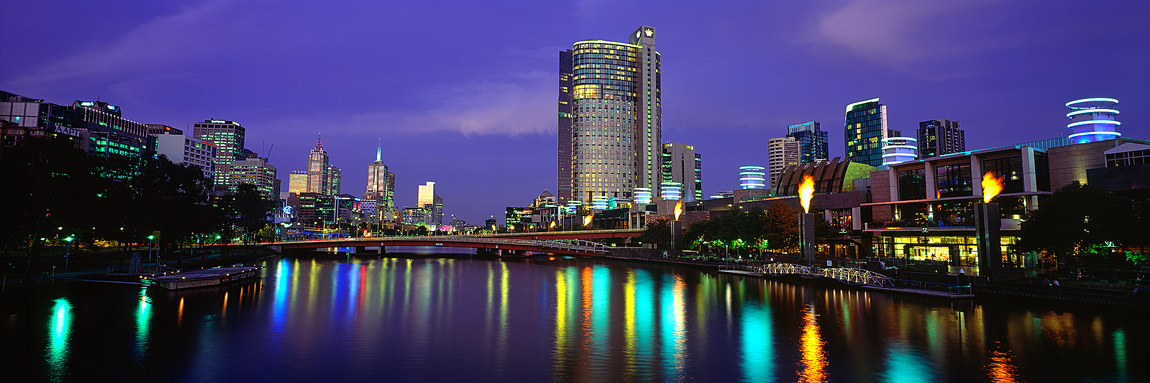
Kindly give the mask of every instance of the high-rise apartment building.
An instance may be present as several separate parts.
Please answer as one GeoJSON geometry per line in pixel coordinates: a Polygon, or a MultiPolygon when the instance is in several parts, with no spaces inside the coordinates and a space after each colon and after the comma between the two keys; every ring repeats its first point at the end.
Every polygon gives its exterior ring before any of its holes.
{"type": "Polygon", "coordinates": [[[560,51],[559,64],[559,91],[558,104],[557,165],[558,199],[560,204],[564,204],[572,197],[572,171],[574,160],[572,150],[573,141],[572,130],[572,124],[574,119],[572,90],[573,68],[573,50],[560,51]]]}
{"type": "Polygon", "coordinates": [[[702,201],[701,155],[695,152],[693,146],[677,143],[665,143],[662,150],[662,183],[676,183],[682,186],[679,195],[683,201],[702,201]]]}
{"type": "Polygon", "coordinates": [[[222,192],[233,188],[235,184],[230,181],[231,165],[236,161],[244,159],[245,128],[237,122],[225,120],[206,120],[202,122],[193,123],[193,137],[208,142],[216,146],[215,173],[213,181],[215,191],[222,192]]]}
{"type": "Polygon", "coordinates": [[[185,136],[181,133],[173,134],[159,134],[154,137],[156,143],[155,150],[157,155],[163,155],[170,161],[174,163],[186,163],[199,166],[208,179],[214,179],[214,164],[216,156],[216,147],[210,143],[202,140],[185,136]]]}
{"type": "Polygon", "coordinates": [[[946,119],[936,119],[920,122],[917,131],[917,146],[918,158],[930,158],[952,153],[965,152],[965,137],[964,132],[960,127],[960,122],[946,119]]]}
{"type": "Polygon", "coordinates": [[[443,210],[443,199],[435,191],[435,182],[429,182],[418,186],[418,196],[417,205],[423,208],[429,216],[425,223],[438,225],[442,224],[443,210]]]}
{"type": "Polygon", "coordinates": [[[564,141],[558,145],[559,183],[566,181],[565,161],[570,161],[570,183],[558,186],[561,200],[570,189],[570,199],[589,203],[596,198],[632,200],[634,188],[658,188],[661,183],[661,107],[660,54],[656,49],[654,28],[642,26],[629,35],[627,43],[598,40],[585,40],[574,43],[573,49],[560,52],[559,140],[564,141]],[[570,113],[569,120],[565,120],[563,113],[570,113]],[[570,71],[565,71],[569,59],[570,71]],[[570,133],[565,132],[570,121],[570,133]]]}
{"type": "Polygon", "coordinates": [[[328,164],[326,172],[326,183],[324,189],[326,195],[337,195],[341,194],[341,176],[342,172],[341,168],[328,164]]]}
{"type": "Polygon", "coordinates": [[[308,174],[307,171],[292,171],[289,175],[289,193],[299,194],[308,192],[307,188],[308,188],[307,178],[308,174]]]}
{"type": "Polygon", "coordinates": [[[850,104],[846,106],[845,137],[845,153],[849,161],[875,166],[882,166],[882,140],[891,137],[901,136],[901,132],[889,129],[887,121],[887,109],[885,105],[879,103],[879,97],[850,104]]]}
{"type": "Polygon", "coordinates": [[[267,158],[261,157],[251,157],[233,162],[231,168],[229,191],[234,193],[240,184],[251,184],[266,198],[276,198],[279,194],[280,187],[275,166],[269,163],[267,158]]]}
{"type": "Polygon", "coordinates": [[[784,137],[782,138],[772,138],[768,140],[768,180],[770,188],[775,188],[778,184],[779,177],[787,166],[798,165],[801,161],[801,144],[795,137],[784,137]]]}
{"type": "Polygon", "coordinates": [[[821,124],[816,121],[811,121],[803,123],[788,126],[788,132],[786,137],[793,137],[799,142],[800,148],[800,163],[813,163],[819,161],[824,161],[828,159],[828,132],[821,130],[821,124]]]}

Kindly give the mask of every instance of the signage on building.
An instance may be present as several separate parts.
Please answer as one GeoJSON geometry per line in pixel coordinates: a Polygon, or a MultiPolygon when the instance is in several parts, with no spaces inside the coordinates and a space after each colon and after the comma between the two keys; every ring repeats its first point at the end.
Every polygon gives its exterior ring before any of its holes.
{"type": "Polygon", "coordinates": [[[57,124],[55,127],[55,132],[58,133],[69,135],[69,136],[80,137],[81,133],[80,129],[71,128],[57,124]]]}

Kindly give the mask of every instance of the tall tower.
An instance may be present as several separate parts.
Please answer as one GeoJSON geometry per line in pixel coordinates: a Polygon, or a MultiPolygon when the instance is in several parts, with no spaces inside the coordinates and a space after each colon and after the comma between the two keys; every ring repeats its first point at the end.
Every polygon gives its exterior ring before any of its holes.
{"type": "Polygon", "coordinates": [[[307,178],[307,192],[312,193],[327,194],[330,182],[328,178],[330,174],[330,166],[328,156],[322,145],[322,136],[320,135],[317,139],[316,147],[310,152],[308,157],[307,178]]]}
{"type": "Polygon", "coordinates": [[[861,163],[876,167],[882,165],[882,141],[889,137],[901,136],[901,132],[888,129],[886,106],[879,103],[879,98],[875,98],[850,104],[846,108],[845,137],[845,151],[847,159],[852,162],[861,163]]]}
{"type": "Polygon", "coordinates": [[[1072,101],[1064,104],[1073,111],[1065,115],[1072,121],[1066,127],[1072,130],[1068,137],[1074,144],[1092,142],[1113,139],[1120,137],[1121,133],[1117,132],[1117,127],[1122,124],[1114,118],[1120,113],[1115,108],[1118,100],[1111,98],[1087,98],[1072,101]]]}
{"type": "Polygon", "coordinates": [[[559,51],[559,80],[557,154],[557,180],[558,184],[557,191],[557,196],[560,206],[572,198],[572,170],[574,159],[572,155],[572,125],[574,117],[573,111],[572,80],[574,76],[572,67],[573,63],[572,55],[574,50],[559,51]]]}
{"type": "Polygon", "coordinates": [[[388,189],[388,166],[381,160],[382,156],[382,146],[380,139],[377,150],[376,160],[369,165],[368,170],[368,180],[364,198],[377,199],[382,199],[386,196],[388,189]]]}
{"type": "Polygon", "coordinates": [[[428,216],[424,223],[442,225],[443,209],[443,199],[435,191],[435,182],[427,182],[423,185],[418,185],[418,198],[417,205],[423,208],[428,216]]]}
{"type": "Polygon", "coordinates": [[[771,188],[777,189],[779,181],[779,177],[787,166],[798,165],[801,160],[801,143],[793,137],[785,137],[783,138],[772,138],[768,140],[768,179],[771,188]]]}
{"type": "Polygon", "coordinates": [[[927,158],[941,156],[946,154],[962,152],[965,151],[965,137],[964,132],[960,127],[960,122],[946,119],[937,119],[920,122],[917,132],[917,149],[919,158],[927,158]]]}
{"type": "Polygon", "coordinates": [[[828,132],[821,130],[821,124],[816,121],[811,121],[803,123],[788,126],[788,132],[786,137],[792,137],[796,139],[800,146],[800,163],[811,163],[819,161],[824,161],[828,159],[828,132]]]}
{"type": "Polygon", "coordinates": [[[224,120],[206,120],[202,122],[198,122],[193,124],[193,134],[196,138],[210,143],[217,147],[217,155],[215,161],[215,170],[213,182],[215,191],[226,191],[232,183],[229,179],[233,162],[247,158],[243,153],[245,141],[245,128],[236,122],[224,120]]]}
{"type": "MultiPolygon", "coordinates": [[[[630,35],[627,43],[598,40],[576,41],[572,50],[560,52],[560,102],[564,101],[564,86],[568,86],[571,98],[570,154],[571,164],[570,199],[588,203],[597,199],[632,199],[635,188],[657,189],[661,183],[661,101],[660,56],[655,47],[655,28],[641,26],[630,35]],[[563,61],[571,59],[570,83],[564,83],[563,61]]],[[[567,135],[561,117],[559,139],[564,140],[567,135]]],[[[564,160],[565,143],[559,145],[560,162],[564,160]]],[[[566,185],[558,187],[562,199],[566,185]]]]}
{"type": "Polygon", "coordinates": [[[680,195],[682,200],[689,201],[702,201],[701,155],[696,153],[693,146],[677,143],[665,143],[662,150],[662,184],[672,182],[681,185],[680,195]]]}

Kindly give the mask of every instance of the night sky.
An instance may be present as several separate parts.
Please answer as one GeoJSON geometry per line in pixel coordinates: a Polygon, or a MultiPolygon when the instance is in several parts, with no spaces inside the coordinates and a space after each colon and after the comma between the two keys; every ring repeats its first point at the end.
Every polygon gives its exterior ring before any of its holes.
{"type": "Polygon", "coordinates": [[[849,103],[879,96],[888,107],[890,127],[911,134],[919,121],[943,117],[962,122],[969,150],[1065,135],[1065,102],[1082,97],[1118,98],[1122,134],[1150,140],[1150,1],[734,1],[730,2],[680,1],[364,2],[268,1],[8,1],[0,2],[0,89],[61,104],[98,98],[121,106],[128,120],[175,125],[191,135],[191,123],[208,119],[236,120],[247,128],[247,148],[270,155],[286,190],[289,171],[302,169],[320,131],[333,164],[343,169],[343,192],[362,196],[378,138],[384,141],[383,159],[397,177],[397,205],[414,205],[419,183],[435,181],[445,201],[445,222],[451,214],[476,224],[491,215],[501,218],[504,206],[524,206],[545,189],[555,192],[557,52],[584,38],[622,41],[640,25],[655,26],[662,59],[664,141],[692,144],[703,157],[705,195],[738,187],[738,165],[767,165],[766,139],[785,135],[785,126],[815,119],[830,133],[830,156],[842,156],[844,108],[849,103]]]}

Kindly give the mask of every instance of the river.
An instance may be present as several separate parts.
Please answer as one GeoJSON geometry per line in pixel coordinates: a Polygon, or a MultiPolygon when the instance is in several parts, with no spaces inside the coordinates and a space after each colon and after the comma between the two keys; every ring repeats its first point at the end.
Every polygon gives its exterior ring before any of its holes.
{"type": "Polygon", "coordinates": [[[40,381],[98,381],[149,380],[160,382],[421,381],[700,381],[803,382],[1142,381],[1150,381],[1150,335],[1144,313],[1011,302],[948,300],[795,284],[722,274],[707,270],[590,259],[548,258],[508,261],[455,256],[451,258],[364,258],[319,259],[291,257],[266,261],[260,278],[229,286],[171,293],[157,288],[77,282],[2,294],[4,376],[40,381]]]}

